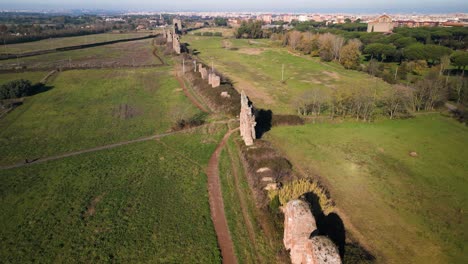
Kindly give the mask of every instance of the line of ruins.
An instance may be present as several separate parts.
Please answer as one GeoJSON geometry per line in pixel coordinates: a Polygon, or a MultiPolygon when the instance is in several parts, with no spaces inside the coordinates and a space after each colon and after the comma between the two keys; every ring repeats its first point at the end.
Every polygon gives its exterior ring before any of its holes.
{"type": "MultiPolygon", "coordinates": [[[[283,212],[285,216],[284,225],[284,234],[283,241],[285,248],[289,251],[292,264],[311,264],[326,263],[337,264],[342,262],[336,245],[328,238],[329,237],[313,235],[318,232],[315,219],[311,212],[307,202],[300,200],[292,200],[285,205],[283,212]]],[[[244,91],[241,91],[240,97],[241,101],[241,106],[239,118],[240,130],[240,135],[246,146],[254,146],[256,138],[256,125],[255,108],[244,91]]],[[[168,30],[164,30],[163,35],[168,44],[172,42],[172,47],[176,54],[181,54],[180,33],[182,29],[182,25],[180,20],[174,18],[172,31],[168,30]]],[[[214,88],[220,86],[221,82],[221,77],[216,74],[213,68],[205,67],[202,63],[198,63],[194,60],[194,72],[200,72],[202,80],[207,80],[209,85],[214,88]]],[[[185,74],[185,62],[184,60],[183,69],[185,74]]],[[[228,93],[220,96],[229,97],[228,93]]]]}

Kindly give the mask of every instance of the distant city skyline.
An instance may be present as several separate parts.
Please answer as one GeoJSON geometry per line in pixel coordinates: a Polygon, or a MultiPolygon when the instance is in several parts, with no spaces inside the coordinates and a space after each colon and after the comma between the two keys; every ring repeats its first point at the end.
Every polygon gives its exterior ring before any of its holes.
{"type": "Polygon", "coordinates": [[[137,1],[127,0],[47,0],[40,1],[22,0],[10,1],[0,0],[0,10],[4,10],[8,9],[15,10],[42,10],[65,9],[92,9],[142,11],[191,11],[200,12],[204,11],[235,12],[247,11],[256,12],[290,12],[301,13],[318,12],[369,13],[453,13],[457,12],[464,13],[468,12],[468,1],[464,0],[415,0],[411,1],[405,0],[396,0],[392,1],[378,0],[362,0],[358,1],[340,0],[315,1],[307,0],[289,0],[285,1],[271,0],[238,0],[229,2],[217,0],[179,0],[167,1],[141,0],[137,1]]]}

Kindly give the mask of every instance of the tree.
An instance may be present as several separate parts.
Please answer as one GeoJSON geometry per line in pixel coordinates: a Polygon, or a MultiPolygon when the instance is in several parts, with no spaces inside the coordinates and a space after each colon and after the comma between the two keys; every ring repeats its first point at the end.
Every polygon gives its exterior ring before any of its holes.
{"type": "Polygon", "coordinates": [[[377,57],[380,61],[383,61],[390,57],[395,55],[396,51],[396,47],[390,44],[374,43],[367,45],[364,50],[364,53],[370,55],[372,59],[373,57],[377,57]]]}
{"type": "Polygon", "coordinates": [[[440,70],[439,75],[443,75],[444,71],[450,66],[450,57],[446,55],[445,55],[440,58],[440,70]]]}
{"type": "Polygon", "coordinates": [[[264,37],[264,34],[262,28],[262,22],[260,21],[255,21],[249,20],[248,22],[244,21],[243,21],[241,25],[236,32],[235,35],[236,38],[251,38],[255,39],[264,37]]]}
{"type": "Polygon", "coordinates": [[[386,91],[383,98],[383,105],[385,113],[392,119],[400,115],[408,115],[408,108],[412,99],[410,98],[411,94],[407,87],[397,85],[386,91]]]}
{"type": "Polygon", "coordinates": [[[357,39],[353,39],[347,42],[347,44],[341,48],[340,53],[340,63],[347,69],[353,69],[358,67],[359,65],[359,61],[361,53],[360,50],[362,43],[357,39]]]}
{"type": "Polygon", "coordinates": [[[227,26],[227,20],[226,18],[216,17],[214,21],[215,25],[218,26],[227,26]]]}
{"type": "Polygon", "coordinates": [[[465,68],[468,64],[468,52],[464,51],[455,51],[451,56],[451,60],[454,65],[458,67],[458,69],[463,69],[464,72],[465,68]]]}
{"type": "Polygon", "coordinates": [[[333,34],[332,43],[332,48],[334,59],[339,61],[340,59],[340,51],[344,43],[344,38],[340,36],[334,35],[333,34]]]}
{"type": "Polygon", "coordinates": [[[451,49],[441,46],[429,44],[428,45],[418,44],[413,44],[408,47],[404,50],[403,55],[405,59],[412,60],[424,60],[429,62],[431,59],[433,63],[440,61],[441,58],[446,55],[450,55],[451,49]]]}
{"type": "Polygon", "coordinates": [[[5,99],[18,98],[30,95],[32,94],[32,90],[33,86],[29,80],[19,79],[20,80],[15,80],[4,84],[0,86],[0,99],[5,99]]]}
{"type": "Polygon", "coordinates": [[[333,35],[329,33],[324,34],[320,35],[319,40],[319,54],[320,58],[324,61],[329,61],[333,60],[334,56],[333,51],[333,35]]]}
{"type": "Polygon", "coordinates": [[[294,50],[296,50],[299,46],[301,43],[302,34],[298,31],[293,31],[288,34],[288,43],[290,47],[294,50]]]}

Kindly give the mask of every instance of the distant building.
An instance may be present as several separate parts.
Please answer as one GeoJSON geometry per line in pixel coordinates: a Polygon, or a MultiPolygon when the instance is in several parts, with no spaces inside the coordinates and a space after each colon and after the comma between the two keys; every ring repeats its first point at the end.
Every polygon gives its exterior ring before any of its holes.
{"type": "Polygon", "coordinates": [[[386,15],[383,15],[381,16],[375,20],[368,23],[367,33],[368,32],[381,32],[383,33],[392,32],[394,25],[390,16],[386,15]]]}

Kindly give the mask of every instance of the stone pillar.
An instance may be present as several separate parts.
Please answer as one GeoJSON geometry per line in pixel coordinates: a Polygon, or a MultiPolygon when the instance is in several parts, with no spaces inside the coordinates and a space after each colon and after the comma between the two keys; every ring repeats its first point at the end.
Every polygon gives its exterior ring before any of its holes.
{"type": "Polygon", "coordinates": [[[253,110],[253,107],[247,96],[245,94],[243,90],[241,93],[241,101],[240,124],[240,133],[246,145],[249,146],[253,145],[254,141],[256,137],[255,130],[255,124],[256,126],[255,118],[253,110]]]}
{"type": "Polygon", "coordinates": [[[284,222],[284,237],[283,241],[286,249],[290,251],[291,263],[294,264],[314,264],[323,263],[338,264],[342,262],[336,246],[330,239],[324,236],[315,236],[310,238],[312,233],[317,229],[315,220],[310,210],[308,203],[300,200],[293,200],[288,202],[284,208],[285,219],[284,222]]]}
{"type": "Polygon", "coordinates": [[[212,85],[210,84],[212,84],[212,79],[214,75],[214,73],[209,73],[208,76],[208,84],[212,85]]]}
{"type": "Polygon", "coordinates": [[[215,88],[220,86],[220,81],[221,81],[219,76],[215,75],[212,77],[211,84],[213,88],[215,88]]]}
{"type": "Polygon", "coordinates": [[[202,79],[205,79],[203,80],[207,79],[208,75],[207,69],[202,67],[201,72],[200,70],[202,79]]]}

